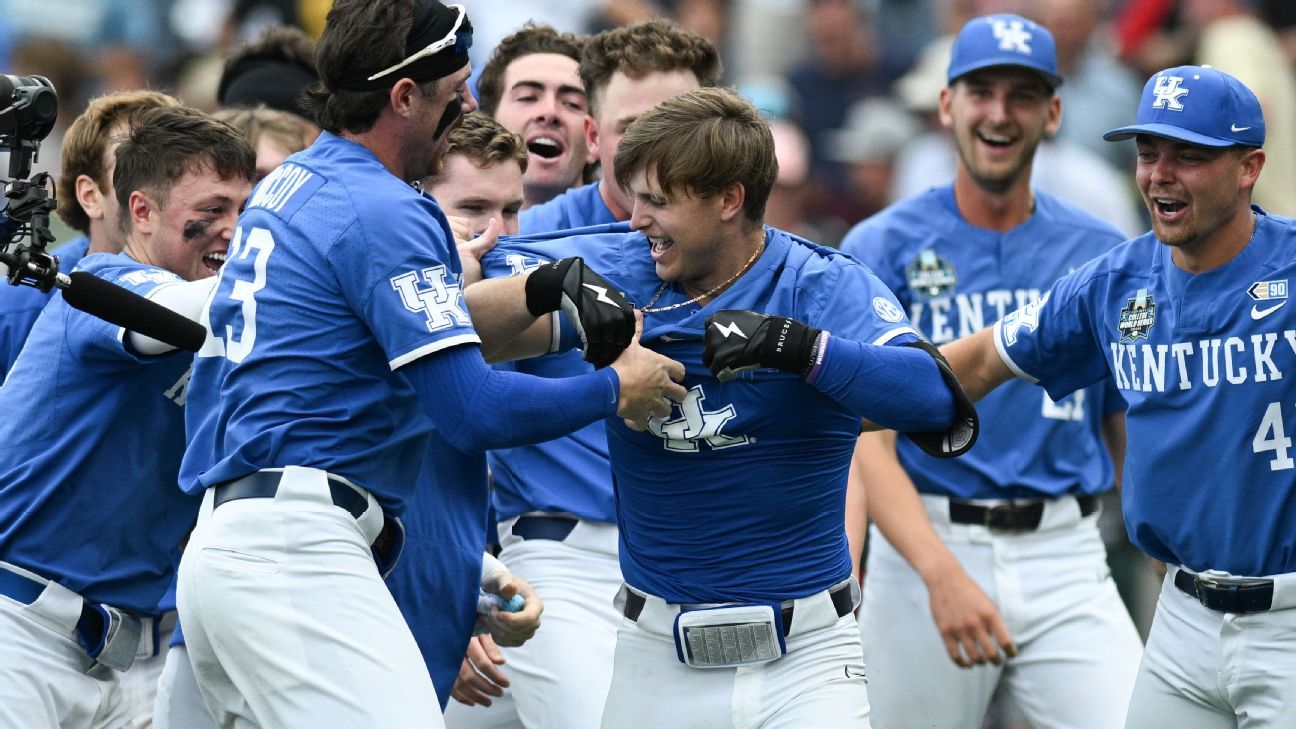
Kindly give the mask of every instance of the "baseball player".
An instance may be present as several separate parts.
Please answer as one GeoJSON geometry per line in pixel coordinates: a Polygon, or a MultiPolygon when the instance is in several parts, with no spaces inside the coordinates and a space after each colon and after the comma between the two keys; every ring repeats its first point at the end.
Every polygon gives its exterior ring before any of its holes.
{"type": "Polygon", "coordinates": [[[1288,436],[1296,394],[1290,373],[1296,362],[1296,310],[1289,310],[1287,283],[1296,273],[1296,223],[1248,204],[1264,162],[1265,122],[1256,95],[1230,75],[1208,67],[1184,66],[1158,72],[1145,85],[1135,124],[1106,133],[1111,142],[1133,138],[1139,151],[1135,177],[1152,220],[1152,230],[1061,278],[1039,301],[1009,314],[991,328],[946,346],[954,368],[975,397],[1016,376],[1041,385],[1055,398],[1110,376],[1127,402],[1128,447],[1123,490],[1124,515],[1131,542],[1169,565],[1128,712],[1127,727],[1280,727],[1296,716],[1296,658],[1290,648],[1296,615],[1292,573],[1296,568],[1296,483],[1288,436]]]}
{"type": "MultiPolygon", "coordinates": [[[[71,271],[86,253],[119,252],[121,246],[116,205],[112,190],[112,172],[115,162],[115,138],[120,137],[126,125],[126,119],[134,110],[165,105],[178,106],[178,101],[164,94],[146,91],[113,92],[92,100],[84,112],[72,121],[63,139],[61,171],[56,180],[58,213],[65,223],[82,234],[53,251],[59,258],[61,271],[71,271]]],[[[0,289],[0,382],[11,367],[37,318],[52,296],[32,287],[3,285],[0,289]]]]}
{"type": "Polygon", "coordinates": [[[514,235],[518,234],[518,214],[524,203],[522,193],[524,176],[529,166],[529,154],[520,137],[506,129],[488,115],[479,111],[466,115],[462,124],[449,134],[444,164],[439,173],[424,180],[424,188],[437,202],[446,215],[465,220],[474,235],[485,233],[492,218],[498,221],[503,234],[514,235]]]}
{"type": "MultiPolygon", "coordinates": [[[[68,307],[60,293],[52,296],[0,393],[0,434],[8,445],[0,451],[0,642],[0,727],[121,727],[133,722],[119,679],[138,656],[152,656],[160,603],[174,576],[179,547],[196,514],[198,500],[174,488],[183,444],[183,409],[192,357],[68,307]]],[[[150,100],[151,108],[136,111],[117,152],[113,179],[124,244],[120,254],[96,253],[83,258],[79,268],[169,306],[178,299],[200,303],[225,252],[239,209],[248,196],[255,155],[240,133],[200,112],[150,100]]]]}
{"type": "Polygon", "coordinates": [[[626,583],[617,598],[622,620],[602,727],[869,726],[859,634],[852,616],[857,594],[842,524],[846,476],[860,418],[871,413],[902,429],[927,431],[922,440],[969,446],[975,415],[965,406],[955,419],[957,385],[920,344],[891,294],[863,267],[847,257],[762,225],[763,208],[774,179],[773,142],[766,122],[749,103],[727,90],[700,89],[663,102],[629,126],[616,156],[617,181],[633,201],[632,232],[622,225],[512,240],[483,257],[488,273],[520,259],[542,260],[579,251],[645,312],[644,343],[685,363],[687,395],[643,431],[610,420],[608,441],[615,481],[621,567],[626,583]]]}
{"type": "MultiPolygon", "coordinates": [[[[610,604],[622,582],[618,558],[615,508],[605,426],[598,422],[571,435],[544,443],[490,453],[501,560],[535,587],[545,599],[544,630],[524,646],[501,651],[510,688],[503,706],[466,708],[452,705],[447,711],[446,725],[455,729],[520,726],[592,729],[601,721],[621,616],[610,604]]],[[[629,219],[630,202],[615,182],[614,146],[628,122],[672,95],[714,83],[721,67],[714,47],[696,34],[666,21],[651,21],[601,33],[588,41],[580,68],[595,110],[591,129],[602,120],[608,130],[599,143],[605,171],[602,181],[571,191],[546,204],[523,211],[523,231],[539,233],[629,219]],[[610,205],[605,200],[626,201],[610,205]]],[[[519,371],[549,377],[577,375],[591,370],[577,353],[564,353],[506,364],[519,371]]],[[[526,268],[519,258],[496,270],[495,275],[510,275],[526,268]]],[[[470,656],[478,672],[493,673],[493,662],[470,656]]],[[[513,61],[510,68],[523,64],[530,56],[513,61]]]]}
{"type": "MultiPolygon", "coordinates": [[[[860,621],[875,719],[879,726],[961,727],[979,725],[997,689],[1007,693],[1035,726],[1121,728],[1141,653],[1140,639],[1107,571],[1105,550],[1097,527],[1098,494],[1111,488],[1114,476],[1099,431],[1108,417],[1119,434],[1122,401],[1097,385],[1056,403],[1025,383],[1014,383],[979,403],[982,426],[979,447],[961,459],[933,459],[890,432],[866,433],[857,447],[854,472],[867,495],[867,515],[874,521],[860,621]]],[[[938,345],[977,331],[999,316],[1040,296],[1056,279],[1121,242],[1117,229],[1029,185],[1035,149],[1061,122],[1054,40],[1048,30],[1016,15],[995,15],[969,20],[955,40],[939,111],[959,150],[955,181],[894,205],[854,228],[842,243],[890,288],[924,335],[938,345]]],[[[854,532],[862,535],[864,515],[856,512],[854,532]]]]}
{"type": "MultiPolygon", "coordinates": [[[[409,185],[439,168],[450,128],[477,105],[466,85],[472,30],[465,9],[428,0],[342,0],[333,4],[316,52],[321,81],[308,96],[324,133],[262,181],[240,219],[229,256],[203,318],[212,334],[195,363],[181,488],[204,497],[198,522],[181,562],[179,601],[190,658],[201,690],[219,725],[243,721],[256,726],[441,726],[439,703],[419,648],[381,577],[399,551],[396,523],[412,493],[443,488],[456,502],[447,518],[460,518],[472,453],[551,438],[613,414],[638,422],[667,409],[663,396],[683,396],[680,366],[637,345],[629,305],[577,259],[567,259],[498,290],[525,302],[525,316],[498,323],[529,327],[521,350],[539,354],[573,337],[563,327],[556,338],[552,312],[563,308],[592,361],[610,365],[583,377],[549,380],[490,370],[478,344],[492,337],[492,317],[468,318],[448,221],[433,201],[409,185]]],[[[519,585],[478,555],[445,554],[445,579],[458,585],[467,579],[509,598],[519,585]]],[[[509,642],[520,642],[539,620],[539,605],[531,601],[520,614],[495,618],[509,642]]],[[[469,637],[442,648],[457,667],[469,637]]],[[[463,603],[447,597],[447,620],[458,619],[463,603]]]]}
{"type": "Polygon", "coordinates": [[[477,87],[481,109],[505,127],[523,138],[529,162],[524,180],[524,199],[527,207],[544,203],[572,188],[581,185],[586,164],[592,162],[597,150],[586,138],[585,127],[588,117],[586,92],[578,72],[584,38],[558,32],[550,26],[529,22],[516,32],[504,38],[493,50],[479,77],[477,87]]]}
{"type": "Polygon", "coordinates": [[[590,114],[585,129],[588,144],[597,150],[603,177],[599,181],[573,189],[541,205],[523,211],[520,226],[525,235],[629,220],[632,202],[615,183],[615,156],[621,136],[632,121],[667,98],[701,87],[715,86],[722,68],[716,49],[704,38],[669,21],[656,19],[606,31],[590,38],[581,55],[580,74],[589,99],[590,114]]]}

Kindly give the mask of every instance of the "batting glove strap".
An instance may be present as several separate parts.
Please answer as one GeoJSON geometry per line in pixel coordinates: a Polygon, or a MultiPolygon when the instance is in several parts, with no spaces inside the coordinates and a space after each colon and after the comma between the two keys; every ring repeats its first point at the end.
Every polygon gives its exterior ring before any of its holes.
{"type": "Polygon", "coordinates": [[[528,312],[537,317],[556,311],[560,308],[566,280],[572,268],[576,266],[583,268],[583,261],[578,257],[573,257],[546,264],[532,271],[525,283],[525,299],[528,312]]]}
{"type": "Polygon", "coordinates": [[[630,344],[634,330],[634,309],[621,293],[609,282],[587,267],[580,257],[572,257],[542,266],[531,273],[525,284],[527,310],[535,316],[561,310],[575,329],[581,341],[586,360],[598,367],[608,366],[630,344]]]}
{"type": "Polygon", "coordinates": [[[973,403],[954,374],[948,362],[938,349],[926,341],[921,340],[901,345],[921,349],[933,358],[955,401],[956,413],[953,421],[947,430],[934,432],[905,432],[906,436],[928,454],[940,458],[953,458],[968,452],[976,442],[979,432],[979,418],[973,403]]]}
{"type": "Polygon", "coordinates": [[[732,380],[739,372],[762,368],[772,368],[795,374],[803,378],[810,374],[815,365],[818,353],[823,349],[821,339],[822,330],[787,317],[767,315],[751,311],[727,310],[711,315],[707,321],[703,357],[704,364],[722,381],[732,380]]]}

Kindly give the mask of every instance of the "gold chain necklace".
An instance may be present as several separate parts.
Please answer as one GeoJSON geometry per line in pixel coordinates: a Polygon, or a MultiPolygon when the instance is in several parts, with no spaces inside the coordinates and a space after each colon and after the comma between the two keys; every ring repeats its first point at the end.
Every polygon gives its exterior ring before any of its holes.
{"type": "Polygon", "coordinates": [[[644,313],[658,313],[676,309],[693,304],[717,294],[731,284],[751,267],[763,251],[765,244],[763,236],[757,248],[752,255],[736,273],[726,280],[704,293],[685,301],[663,307],[653,308],[653,304],[664,294],[670,282],[664,282],[646,306],[640,310],[644,313]]]}

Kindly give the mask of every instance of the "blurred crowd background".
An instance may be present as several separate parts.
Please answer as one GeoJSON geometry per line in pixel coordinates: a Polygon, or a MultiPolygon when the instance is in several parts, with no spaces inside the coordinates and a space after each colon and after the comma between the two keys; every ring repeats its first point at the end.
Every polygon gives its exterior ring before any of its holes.
{"type": "MultiPolygon", "coordinates": [[[[480,67],[498,41],[532,18],[566,31],[591,32],[657,15],[670,16],[711,40],[723,51],[726,84],[738,87],[769,114],[774,126],[781,170],[768,222],[832,246],[852,224],[896,200],[952,178],[955,151],[934,115],[953,33],[971,16],[1012,11],[1046,24],[1056,37],[1062,74],[1063,125],[1060,134],[1043,148],[1035,170],[1035,184],[1105,218],[1132,236],[1146,226],[1132,181],[1133,145],[1103,143],[1100,132],[1132,120],[1142,82],[1155,70],[1182,63],[1212,64],[1237,76],[1260,95],[1269,125],[1269,158],[1256,201],[1271,212],[1296,215],[1296,3],[1291,0],[464,0],[475,25],[474,64],[480,67]]],[[[331,0],[0,0],[0,68],[11,74],[42,74],[54,81],[61,99],[60,124],[44,145],[38,170],[57,171],[60,130],[97,94],[118,89],[151,88],[166,91],[199,108],[212,109],[224,54],[274,24],[296,25],[317,37],[331,0]]]]}
{"type": "MultiPolygon", "coordinates": [[[[1267,163],[1254,199],[1273,214],[1296,214],[1296,0],[463,0],[475,27],[474,66],[480,68],[498,41],[532,18],[567,32],[593,32],[655,16],[671,17],[717,44],[725,64],[723,83],[738,88],[770,116],[781,171],[767,211],[767,223],[834,246],[847,229],[890,203],[953,179],[956,151],[935,115],[953,35],[970,17],[997,12],[1016,12],[1047,26],[1055,36],[1063,78],[1061,132],[1042,146],[1034,168],[1034,184],[1106,219],[1131,236],[1147,229],[1146,214],[1133,183],[1134,145],[1102,142],[1102,131],[1132,122],[1144,81],[1156,70],[1184,63],[1209,64],[1237,76],[1260,96],[1268,125],[1267,163]]],[[[52,80],[60,96],[59,123],[42,147],[36,170],[58,173],[61,132],[92,97],[112,90],[147,88],[166,91],[199,108],[214,109],[217,83],[226,54],[273,24],[295,25],[317,38],[331,3],[325,0],[0,0],[0,71],[17,75],[40,74],[52,80]]],[[[1114,495],[1105,522],[1115,572],[1140,630],[1146,633],[1158,583],[1142,557],[1126,544],[1114,495]]],[[[61,241],[73,236],[55,218],[55,233],[61,241]]]]}

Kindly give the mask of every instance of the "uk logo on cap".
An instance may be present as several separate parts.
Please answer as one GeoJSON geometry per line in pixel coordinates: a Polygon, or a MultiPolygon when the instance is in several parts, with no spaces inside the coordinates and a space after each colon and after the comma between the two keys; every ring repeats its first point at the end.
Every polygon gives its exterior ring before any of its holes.
{"type": "Polygon", "coordinates": [[[1154,97],[1153,108],[1164,108],[1177,111],[1181,111],[1185,108],[1179,99],[1188,94],[1190,89],[1180,87],[1184,78],[1176,76],[1157,76],[1153,91],[1154,97]]]}
{"type": "Polygon", "coordinates": [[[947,72],[947,79],[950,84],[968,73],[992,67],[1014,67],[1028,69],[1037,73],[1052,87],[1060,85],[1063,79],[1058,75],[1055,39],[1046,28],[1020,16],[1009,14],[1002,14],[975,18],[966,23],[955,39],[947,72]]]}
{"type": "Polygon", "coordinates": [[[1198,146],[1221,148],[1233,146],[1262,147],[1265,139],[1265,123],[1259,101],[1253,92],[1233,76],[1208,66],[1181,66],[1159,72],[1146,82],[1134,124],[1111,130],[1103,135],[1107,141],[1120,141],[1142,134],[1175,140],[1198,146]]]}
{"type": "Polygon", "coordinates": [[[1031,33],[1025,30],[1024,22],[1018,20],[993,19],[992,24],[994,36],[999,40],[999,50],[1015,52],[1029,55],[1031,51],[1029,43],[1032,37],[1031,33]]]}

